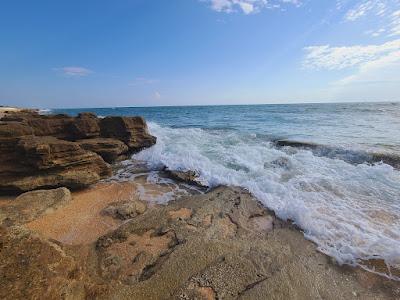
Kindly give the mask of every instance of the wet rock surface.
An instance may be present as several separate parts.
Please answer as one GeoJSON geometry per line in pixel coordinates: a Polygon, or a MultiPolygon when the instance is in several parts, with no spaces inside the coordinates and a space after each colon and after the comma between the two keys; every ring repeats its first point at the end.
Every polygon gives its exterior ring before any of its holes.
{"type": "Polygon", "coordinates": [[[166,169],[165,171],[167,175],[171,177],[176,180],[201,187],[206,187],[200,182],[198,173],[197,172],[189,170],[188,171],[172,170],[166,169]]]}
{"type": "MultiPolygon", "coordinates": [[[[305,240],[301,232],[289,223],[282,221],[256,201],[249,193],[239,188],[219,187],[205,194],[187,196],[166,205],[141,206],[132,199],[133,206],[127,206],[127,217],[119,227],[100,237],[92,243],[84,246],[67,246],[59,241],[49,240],[21,227],[2,227],[0,238],[0,297],[6,299],[59,298],[82,299],[88,298],[103,299],[322,299],[398,299],[400,292],[400,283],[357,269],[338,266],[328,257],[318,252],[312,243],[305,240]]],[[[107,207],[122,208],[128,201],[120,201],[107,207]]],[[[110,198],[115,192],[110,190],[110,198]]]]}
{"type": "Polygon", "coordinates": [[[400,169],[400,156],[392,153],[374,152],[351,150],[333,146],[327,145],[323,145],[310,142],[306,142],[286,140],[278,140],[273,143],[278,147],[287,147],[304,149],[312,151],[314,155],[321,156],[343,160],[349,163],[356,164],[360,164],[367,163],[372,164],[381,162],[390,165],[396,169],[400,169]]]}
{"type": "Polygon", "coordinates": [[[128,154],[153,145],[157,140],[148,133],[147,126],[143,118],[137,117],[111,117],[103,120],[90,113],[82,113],[75,117],[64,115],[41,115],[34,111],[13,111],[3,115],[0,121],[0,193],[18,193],[41,188],[57,187],[64,186],[74,189],[88,186],[111,174],[111,168],[107,163],[126,158],[128,154]]]}

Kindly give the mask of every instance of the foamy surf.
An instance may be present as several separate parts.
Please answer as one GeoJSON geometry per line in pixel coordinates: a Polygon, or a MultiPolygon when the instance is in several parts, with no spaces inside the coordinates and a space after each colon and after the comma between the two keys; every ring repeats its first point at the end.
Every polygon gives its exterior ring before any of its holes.
{"type": "MultiPolygon", "coordinates": [[[[151,133],[159,138],[156,145],[135,155],[135,159],[146,161],[150,167],[165,165],[170,169],[195,170],[200,174],[200,180],[211,187],[219,185],[229,185],[240,186],[247,189],[269,208],[274,210],[279,217],[286,220],[291,219],[304,230],[305,237],[316,243],[319,250],[335,258],[339,263],[364,266],[361,261],[372,259],[382,259],[391,266],[400,267],[400,172],[385,164],[352,164],[340,159],[313,155],[312,151],[303,149],[285,148],[276,148],[272,142],[257,138],[257,135],[224,130],[204,130],[196,128],[178,128],[162,127],[154,123],[149,123],[151,133]]],[[[399,279],[389,274],[385,274],[393,279],[399,279]]]]}

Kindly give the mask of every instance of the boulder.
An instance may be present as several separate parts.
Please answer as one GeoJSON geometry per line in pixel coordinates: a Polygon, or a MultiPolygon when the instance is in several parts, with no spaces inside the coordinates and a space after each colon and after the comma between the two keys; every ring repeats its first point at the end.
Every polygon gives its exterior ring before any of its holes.
{"type": "Polygon", "coordinates": [[[0,206],[0,224],[4,226],[19,225],[29,222],[48,212],[50,212],[68,203],[72,198],[70,192],[66,187],[48,190],[42,190],[32,191],[22,194],[6,205],[0,206]]]}
{"type": "Polygon", "coordinates": [[[125,154],[128,152],[128,146],[122,142],[122,141],[110,138],[94,138],[92,139],[86,139],[77,141],[82,148],[96,153],[102,157],[106,162],[111,163],[121,159],[127,158],[125,154]]]}
{"type": "Polygon", "coordinates": [[[145,121],[142,117],[107,117],[100,120],[100,133],[101,137],[118,139],[123,142],[128,146],[130,151],[136,152],[141,150],[144,148],[150,147],[156,143],[156,137],[150,135],[148,129],[147,125],[145,121]]]}
{"type": "Polygon", "coordinates": [[[131,201],[126,201],[112,204],[103,210],[103,214],[108,215],[114,218],[124,220],[130,219],[135,217],[138,215],[142,214],[146,211],[147,207],[146,203],[142,201],[136,200],[129,200],[131,201]]]}

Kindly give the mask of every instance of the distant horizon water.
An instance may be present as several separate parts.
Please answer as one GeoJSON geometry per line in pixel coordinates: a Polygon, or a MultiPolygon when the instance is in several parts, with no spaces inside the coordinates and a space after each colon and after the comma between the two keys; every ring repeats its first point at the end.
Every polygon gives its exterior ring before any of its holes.
{"type": "Polygon", "coordinates": [[[383,103],[350,103],[208,106],[60,109],[51,110],[52,113],[64,113],[75,115],[84,111],[90,111],[102,117],[113,115],[131,116],[141,115],[148,121],[150,132],[158,138],[156,145],[133,156],[133,159],[146,162],[150,168],[156,169],[163,165],[171,169],[186,170],[195,170],[203,183],[211,187],[222,185],[240,186],[248,190],[267,207],[275,211],[280,218],[292,220],[304,230],[305,237],[315,242],[321,251],[336,258],[338,262],[363,266],[363,259],[383,259],[390,265],[400,267],[400,171],[389,165],[380,162],[372,163],[364,159],[368,153],[384,153],[400,158],[400,102],[383,103]],[[324,145],[318,152],[300,148],[276,146],[276,140],[287,140],[324,145]]]}
{"type": "MultiPolygon", "coordinates": [[[[322,102],[318,101],[312,102],[282,102],[260,103],[256,103],[222,104],[187,104],[181,105],[177,104],[155,105],[151,105],[147,106],[143,105],[118,105],[114,106],[82,107],[46,107],[26,106],[25,108],[38,109],[43,111],[50,110],[73,110],[80,109],[78,110],[87,109],[103,109],[126,108],[147,108],[178,107],[200,107],[207,106],[212,107],[217,106],[252,106],[275,105],[302,105],[313,104],[317,105],[344,104],[381,104],[400,103],[400,98],[399,100],[389,101],[344,101],[322,102]]],[[[13,107],[13,105],[0,105],[1,106],[8,106],[13,107]]],[[[15,107],[20,107],[19,105],[15,107]]]]}

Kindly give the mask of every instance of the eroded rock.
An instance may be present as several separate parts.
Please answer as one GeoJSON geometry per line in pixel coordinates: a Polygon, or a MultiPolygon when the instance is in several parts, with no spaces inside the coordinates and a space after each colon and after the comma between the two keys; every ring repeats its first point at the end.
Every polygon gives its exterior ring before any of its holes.
{"type": "Polygon", "coordinates": [[[139,117],[112,117],[101,120],[91,113],[82,113],[75,117],[61,114],[57,115],[41,115],[34,111],[14,111],[4,115],[0,121],[0,193],[22,192],[34,189],[65,186],[74,189],[88,186],[111,174],[111,167],[104,161],[111,162],[126,158],[129,151],[134,152],[153,145],[157,139],[150,135],[144,119],[139,117]]]}
{"type": "Polygon", "coordinates": [[[146,122],[142,117],[106,117],[100,121],[101,136],[104,137],[117,139],[124,142],[128,146],[130,151],[134,151],[135,152],[151,146],[156,143],[156,137],[149,134],[146,122]]]}
{"type": "Polygon", "coordinates": [[[111,168],[101,157],[94,153],[83,149],[76,143],[62,140],[52,137],[23,136],[19,140],[15,148],[15,150],[18,160],[4,166],[0,175],[0,191],[18,191],[22,192],[41,188],[65,186],[71,188],[78,188],[90,185],[96,182],[100,179],[111,174],[111,168]]]}
{"type": "Polygon", "coordinates": [[[70,191],[65,188],[57,188],[59,189],[33,191],[22,194],[8,204],[0,207],[0,224],[7,226],[24,224],[33,220],[44,214],[51,212],[60,207],[68,203],[72,198],[70,191]]]}
{"type": "Polygon", "coordinates": [[[60,245],[42,238],[26,229],[21,227],[14,227],[6,230],[0,227],[0,299],[85,299],[85,290],[83,276],[81,267],[73,257],[60,245]]]}
{"type": "Polygon", "coordinates": [[[120,159],[126,158],[126,155],[128,151],[128,146],[121,141],[115,139],[109,138],[95,138],[91,139],[86,139],[77,141],[82,148],[96,153],[102,157],[107,163],[112,163],[120,159]]]}
{"type": "Polygon", "coordinates": [[[135,217],[138,215],[142,214],[146,211],[147,207],[146,203],[142,201],[136,200],[128,200],[130,201],[126,201],[113,204],[104,209],[102,213],[113,217],[114,218],[124,220],[130,219],[135,217]]]}

